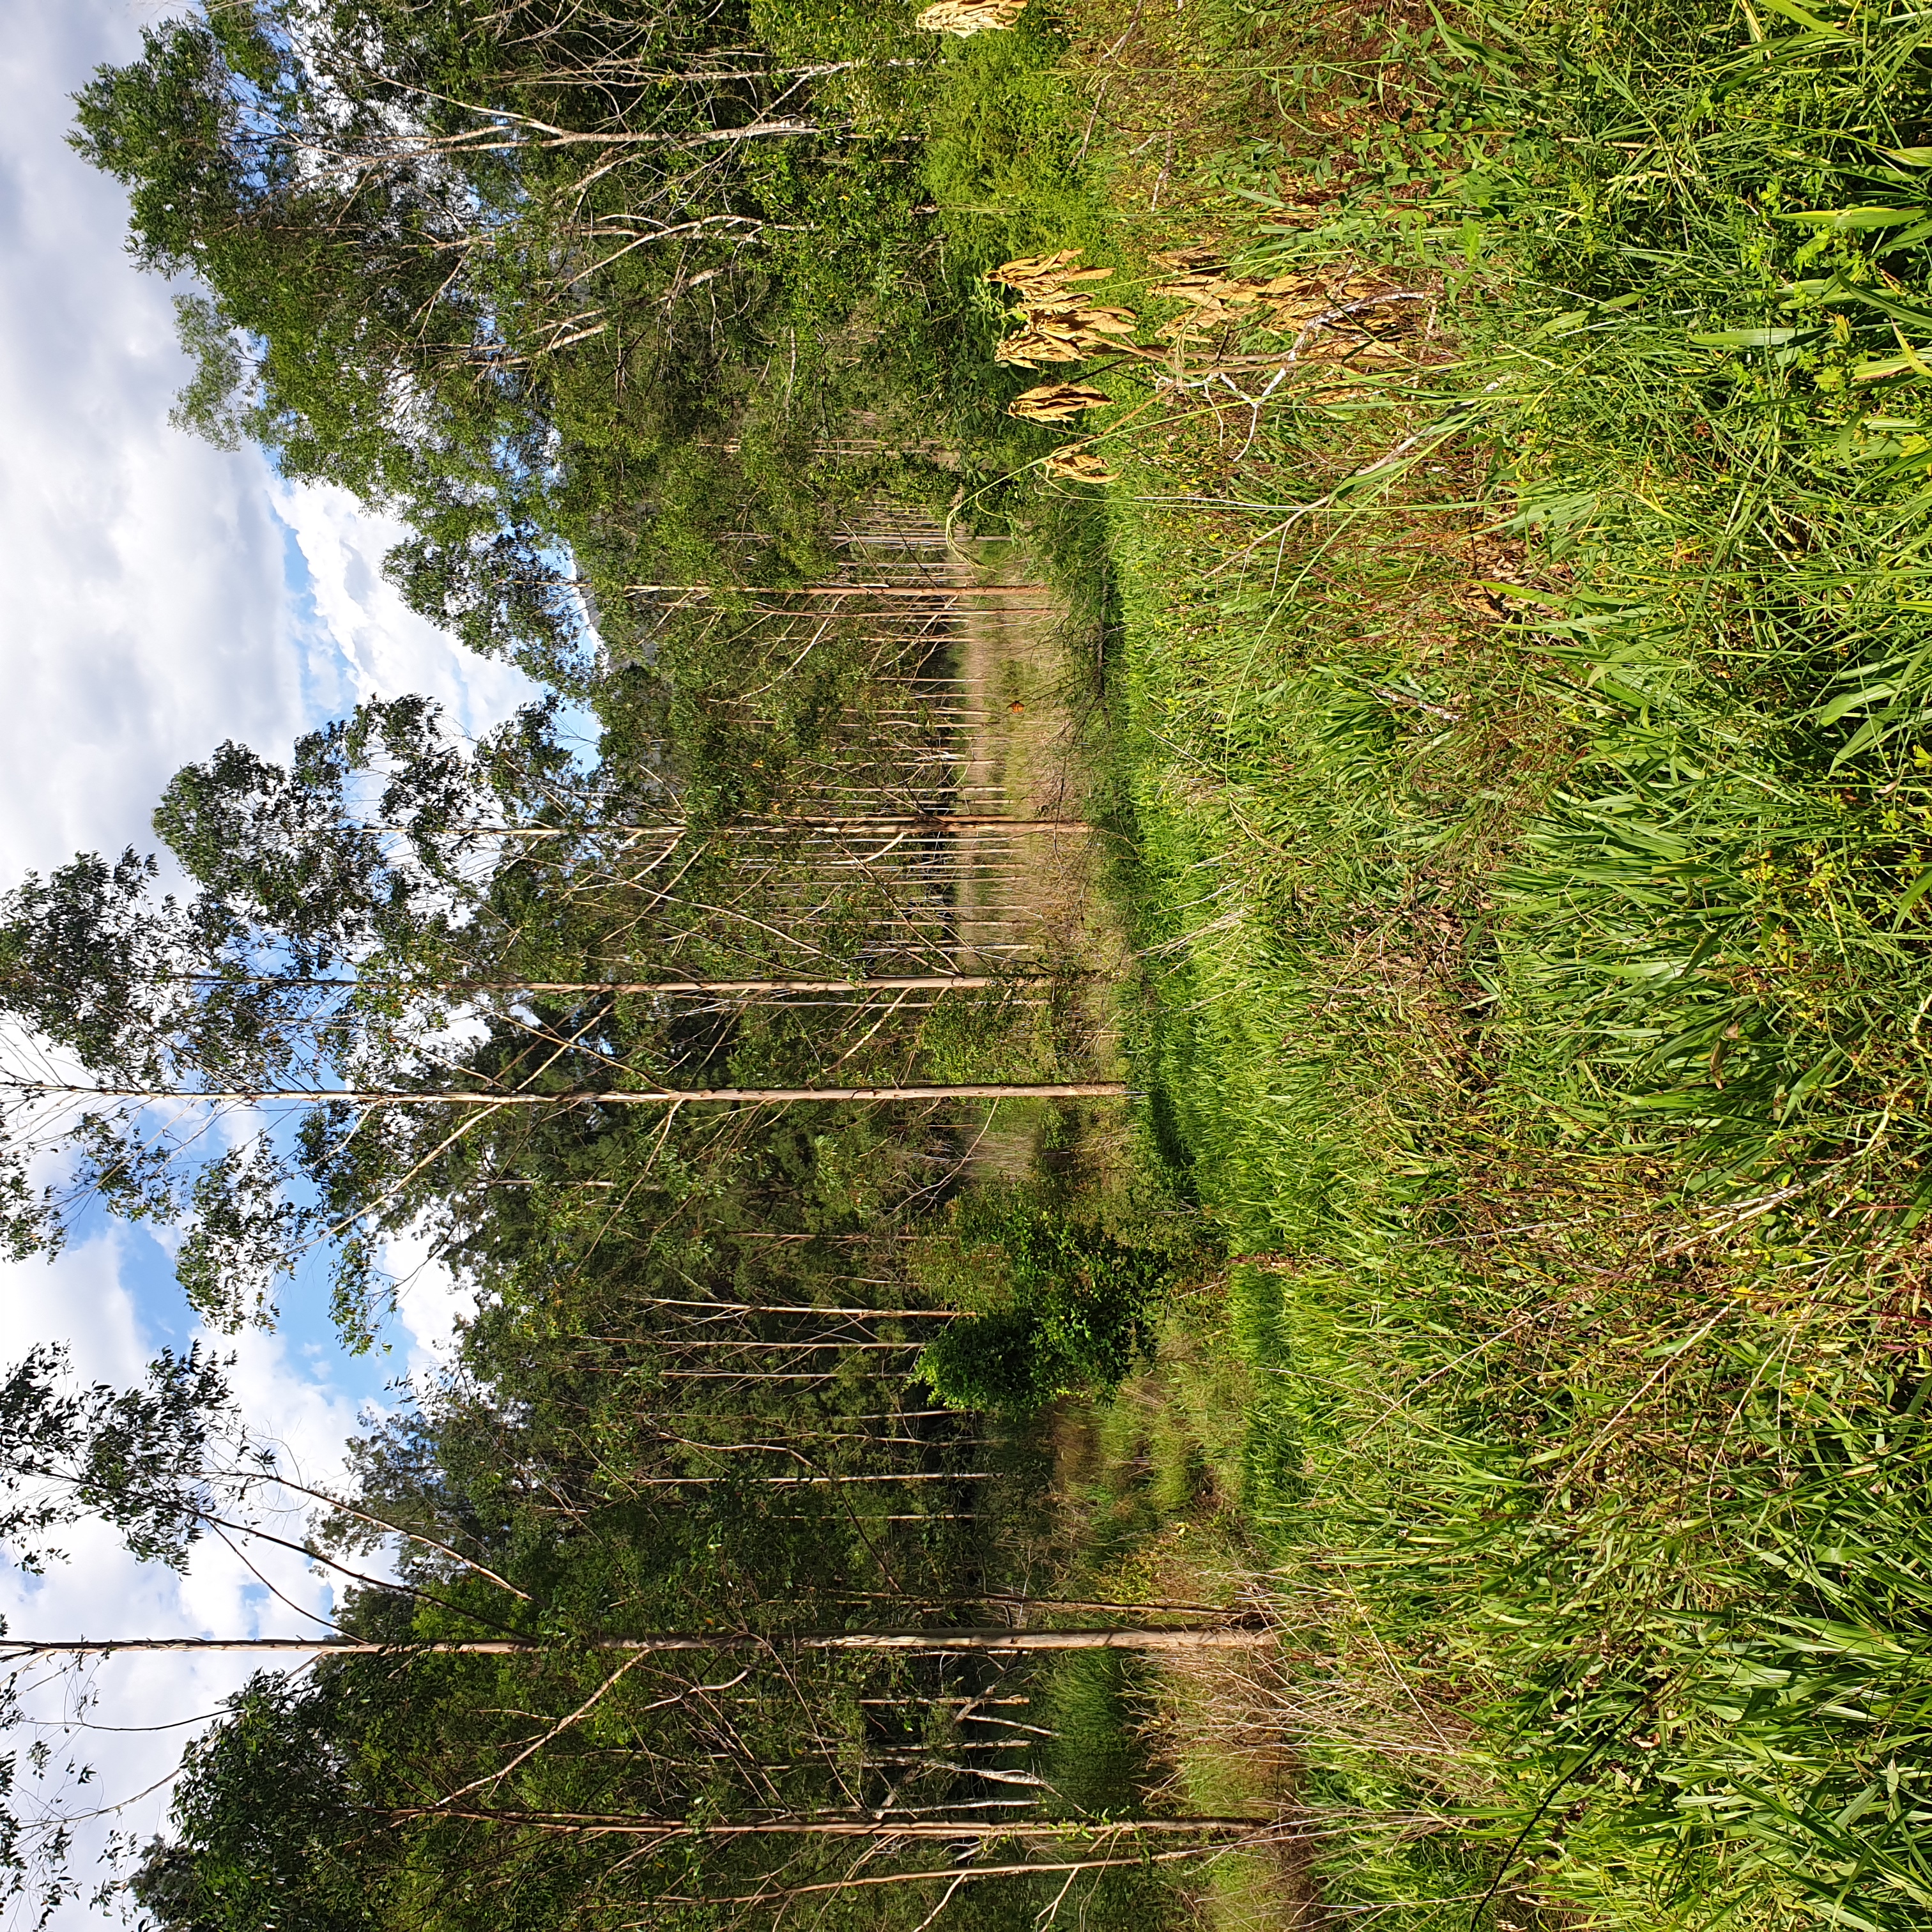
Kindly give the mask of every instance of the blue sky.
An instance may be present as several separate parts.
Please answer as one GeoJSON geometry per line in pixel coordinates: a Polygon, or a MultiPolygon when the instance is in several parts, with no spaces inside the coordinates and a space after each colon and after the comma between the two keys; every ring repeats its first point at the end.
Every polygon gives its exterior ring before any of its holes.
{"type": "MultiPolygon", "coordinates": [[[[273,755],[301,730],[370,695],[428,692],[474,730],[507,716],[530,689],[513,671],[473,658],[406,610],[379,573],[394,532],[338,491],[288,487],[252,450],[224,454],[173,430],[166,418],[186,368],[173,339],[170,289],[136,271],[123,250],[125,213],[118,186],[93,174],[64,146],[69,96],[99,62],[130,58],[143,26],[178,9],[156,0],[0,0],[0,886],[86,850],[152,846],[147,815],[171,772],[231,736],[273,755]]],[[[0,1364],[44,1340],[68,1341],[82,1375],[130,1382],[157,1347],[193,1334],[165,1252],[145,1232],[100,1228],[52,1264],[0,1265],[0,1364]]],[[[389,1378],[431,1360],[454,1312],[448,1285],[429,1275],[412,1281],[386,1355],[346,1357],[311,1297],[289,1296],[278,1330],[237,1337],[236,1385],[257,1425],[280,1437],[308,1472],[326,1476],[364,1403],[383,1402],[389,1378]]],[[[133,1564],[111,1537],[78,1534],[68,1562],[36,1582],[0,1568],[0,1610],[16,1634],[154,1635],[293,1630],[299,1621],[226,1551],[207,1550],[184,1577],[133,1564]]],[[[100,1667],[96,1724],[166,1724],[209,1710],[246,1672],[233,1662],[149,1658],[100,1667]]],[[[142,1732],[44,1732],[98,1767],[84,1804],[111,1808],[166,1774],[191,1729],[142,1732]]],[[[82,1863],[110,1828],[145,1837],[165,1814],[164,1790],[81,1827],[82,1863]]],[[[298,1604],[326,1608],[327,1587],[294,1558],[262,1562],[268,1581],[298,1604]]],[[[72,1684],[51,1684],[38,1693],[33,1715],[57,1728],[71,1712],[72,1684]]],[[[76,1905],[58,1923],[89,1922],[76,1905]]]]}

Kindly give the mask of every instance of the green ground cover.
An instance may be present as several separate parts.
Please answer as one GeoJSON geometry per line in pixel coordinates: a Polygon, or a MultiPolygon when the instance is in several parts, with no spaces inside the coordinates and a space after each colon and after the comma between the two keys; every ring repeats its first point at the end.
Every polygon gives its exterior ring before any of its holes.
{"type": "Polygon", "coordinates": [[[1226,1234],[1231,1345],[1254,1378],[1242,1487],[1247,1526],[1313,1649],[1309,1677],[1356,1692],[1310,1703],[1299,1801],[1334,1822],[1318,1862],[1325,1905],[1416,1924],[1922,1924],[1932,1894],[1924,1849],[1928,1673],[1922,1270],[1925,1100],[1925,436],[1927,71],[1920,21],[1887,9],[1555,4],[1448,22],[1366,9],[1307,27],[1261,8],[1088,18],[1076,40],[1091,192],[1110,195],[1119,298],[1164,318],[1153,250],[1198,244],[1214,265],[1381,299],[1376,327],[1246,404],[1310,332],[1258,332],[1259,305],[1197,337],[1150,393],[1146,363],[1090,366],[1122,406],[1083,424],[1118,476],[1104,495],[1121,889],[1144,963],[1136,1051],[1152,1148],[1226,1234]]]}
{"type": "Polygon", "coordinates": [[[338,905],[262,891],[232,841],[202,839],[218,946],[338,945],[376,990],[572,988],[534,1020],[508,1005],[456,1070],[365,1028],[364,1049],[438,1083],[543,1060],[559,1110],[458,1134],[404,1130],[312,1166],[336,1228],[429,1215],[485,1302],[458,1379],[362,1450],[362,1500],[441,1526],[410,1574],[460,1600],[380,1593],[351,1613],[378,1632],[496,1617],[544,1634],[541,1713],[504,1699],[472,1658],[420,1659],[361,1703],[322,1683],[218,1732],[177,1814],[192,1884],[171,1852],[146,1867],[166,1922],[1052,1923],[1065,1867],[962,1877],[974,1850],[922,1839],[888,1895],[856,1889],[842,1852],[700,1842],[706,1818],[772,1830],[895,1802],[914,1772],[934,1814],[1017,1804],[1081,1843],[1179,1818],[1283,1828],[1187,1870],[1094,1866],[1066,1916],[1111,1928],[1370,1923],[1471,1929],[1825,1924],[1894,1929],[1932,1916],[1932,1582],[1922,1305],[1932,1010],[1932,170],[1920,16],[1894,6],[1345,7],[1305,20],[1234,0],[1036,0],[1012,30],[933,46],[907,19],[836,4],[680,18],[688,72],[637,68],[630,8],[490,16],[341,1],[319,72],[297,8],[218,9],[89,91],[94,158],[136,190],[136,242],[218,296],[184,317],[202,374],[185,416],[408,512],[395,570],[417,605],[589,703],[604,729],[598,768],[568,781],[542,718],[493,752],[499,801],[562,812],[581,836],[506,866],[460,930],[349,837],[338,905]],[[1120,1016],[1136,1082],[1136,1160],[1097,1108],[1002,1116],[1004,1166],[893,1114],[587,1123],[574,1101],[612,1069],[749,1082],[880,1076],[981,1078],[1079,1064],[1104,1034],[1072,980],[1038,1010],[986,1001],[854,1040],[817,1007],[757,1009],[727,1024],[604,983],[640,959],[713,976],[788,963],[808,897],[818,956],[856,959],[879,908],[817,887],[808,854],[764,871],[695,838],[690,910],[645,889],[600,834],[614,806],[656,811],[667,775],[698,834],[955,750],[906,722],[910,680],[862,614],[828,627],[788,606],[914,510],[1052,573],[1072,611],[1042,678],[1097,774],[1112,886],[1135,960],[1120,1016]],[[610,1630],[954,1618],[1042,1594],[1107,1615],[1270,1610],[1280,1647],[1139,1664],[1076,1658],[1042,1673],[1047,1723],[964,1738],[944,1660],[795,1679],[772,1668],[722,1718],[688,1714],[742,1682],[597,1687],[610,1630]],[[1131,310],[1121,346],[1017,376],[993,361],[1011,312],[986,272],[1023,254],[1081,250],[1131,310]],[[394,130],[422,62],[441,62],[463,194],[394,130]],[[287,157],[338,139],[386,218],[350,230],[287,157]],[[1010,422],[1007,398],[1061,376],[1112,400],[1075,426],[1010,422]],[[520,1812],[443,1813],[557,1722],[524,1777],[520,1812]],[[818,75],[822,122],[766,146],[754,123],[818,75]],[[610,223],[649,218],[702,238],[605,258],[610,223]],[[680,1845],[670,1864],[598,1849],[614,1815],[680,1845]],[[249,1742],[280,1739],[286,1802],[262,1796],[249,1742]]]}

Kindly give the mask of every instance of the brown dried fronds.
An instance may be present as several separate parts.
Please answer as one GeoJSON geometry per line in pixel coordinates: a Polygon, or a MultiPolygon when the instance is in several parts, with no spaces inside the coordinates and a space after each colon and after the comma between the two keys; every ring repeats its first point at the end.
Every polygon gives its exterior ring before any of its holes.
{"type": "Polygon", "coordinates": [[[997,363],[1036,369],[1042,363],[1073,364],[1119,347],[1137,331],[1137,319],[1132,310],[1111,308],[1088,308],[1078,304],[1022,304],[1012,313],[1022,326],[1016,333],[1002,339],[994,351],[997,363]]]}
{"type": "Polygon", "coordinates": [[[1406,358],[1396,340],[1412,334],[1436,300],[1434,291],[1402,286],[1378,272],[1288,274],[1270,278],[1233,274],[1214,260],[1214,250],[1173,250],[1161,260],[1179,271],[1149,290],[1152,295],[1187,305],[1157,332],[1178,350],[1218,331],[1237,328],[1294,338],[1288,356],[1290,362],[1347,362],[1357,368],[1382,366],[1406,358]]]}
{"type": "Polygon", "coordinates": [[[1028,300],[1048,302],[1061,298],[1070,285],[1110,278],[1114,271],[1108,266],[1076,268],[1084,250],[1076,248],[1040,256],[1016,258],[987,272],[988,281],[1013,289],[1028,300]]]}
{"type": "Polygon", "coordinates": [[[1011,314],[1022,326],[995,346],[995,360],[1004,364],[1036,368],[1043,363],[1068,364],[1118,347],[1137,332],[1138,318],[1131,309],[1091,305],[1075,285],[1097,281],[1112,275],[1111,268],[1076,266],[1082,251],[1075,248],[1040,256],[1016,258],[990,272],[987,280],[1012,290],[1022,298],[1011,314]]]}
{"type": "Polygon", "coordinates": [[[1102,337],[1130,338],[1136,332],[1138,324],[1136,312],[1121,307],[1082,307],[1076,309],[1071,319],[1076,326],[1084,332],[1102,337]]]}
{"type": "Polygon", "coordinates": [[[1100,390],[1075,383],[1060,382],[1037,386],[1023,392],[1009,404],[1006,413],[1021,420],[1054,423],[1070,421],[1087,410],[1107,405],[1112,399],[1100,390]]]}
{"type": "Polygon", "coordinates": [[[1067,446],[1054,452],[1045,464],[1045,474],[1057,479],[1106,484],[1118,480],[1117,473],[1110,470],[1104,459],[1083,446],[1067,446]]]}
{"type": "Polygon", "coordinates": [[[1024,328],[1016,334],[1004,338],[994,347],[994,359],[997,364],[1036,370],[1043,364],[1075,364],[1088,360],[1094,352],[1084,346],[1070,332],[1048,333],[1034,328],[1024,328]]]}
{"type": "Polygon", "coordinates": [[[1091,332],[1070,321],[1058,318],[1032,319],[1022,315],[1022,328],[996,345],[994,359],[1000,364],[1034,369],[1043,364],[1073,364],[1087,361],[1107,346],[1105,338],[1091,332]]]}
{"type": "Polygon", "coordinates": [[[1193,272],[1210,268],[1216,273],[1226,272],[1225,251],[1213,244],[1199,244],[1169,250],[1155,251],[1150,258],[1156,266],[1174,272],[1193,272]]]}
{"type": "Polygon", "coordinates": [[[1023,12],[1028,0],[938,0],[916,16],[916,26],[922,30],[967,37],[983,32],[1010,30],[1023,12]]]}

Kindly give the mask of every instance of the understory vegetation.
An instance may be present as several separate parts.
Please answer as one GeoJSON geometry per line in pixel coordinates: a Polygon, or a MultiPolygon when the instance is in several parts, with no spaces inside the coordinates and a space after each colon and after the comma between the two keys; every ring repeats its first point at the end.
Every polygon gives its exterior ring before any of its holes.
{"type": "MultiPolygon", "coordinates": [[[[950,38],[892,8],[255,0],[183,17],[82,92],[77,145],[129,187],[137,254],[194,280],[183,422],[357,491],[408,526],[390,568],[415,608],[543,680],[552,698],[473,746],[417,700],[373,704],[277,762],[230,745],[176,779],[155,820],[190,884],[168,899],[140,854],[29,879],[0,908],[6,1015],[93,1084],[11,1074],[7,1231],[16,1254],[55,1249],[93,1206],[181,1229],[183,1288],[218,1330],[319,1292],[364,1348],[384,1313],[386,1243],[423,1240],[477,1296],[454,1366],[356,1446],[352,1494],[300,1490],[196,1360],[158,1364],[150,1394],[57,1398],[58,1363],[28,1364],[0,1395],[24,1503],[0,1527],[23,1549],[86,1510],[177,1564],[203,1531],[277,1523],[349,1575],[340,1634],[370,1649],[256,1680],[186,1758],[169,1839],[128,1850],[127,1898],[164,1932],[508,1925],[1468,1928],[1917,1928],[1932,1919],[1932,1330],[1925,1219],[1932,1184],[1932,36],[1902,6],[1747,0],[1507,0],[1477,8],[1037,0],[950,38]],[[38,1192],[27,1157],[59,1151],[72,1184],[38,1192]],[[348,1568],[400,1547],[393,1583],[348,1568]]],[[[70,1886],[26,1835],[7,1840],[21,1888],[70,1886]]]]}

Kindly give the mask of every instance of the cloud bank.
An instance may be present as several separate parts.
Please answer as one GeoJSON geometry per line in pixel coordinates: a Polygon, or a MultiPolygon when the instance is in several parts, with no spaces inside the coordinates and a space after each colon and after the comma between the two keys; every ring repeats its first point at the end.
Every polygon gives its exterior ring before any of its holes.
{"type": "Polygon", "coordinates": [[[139,24],[164,10],[114,0],[0,0],[0,418],[8,428],[0,462],[0,874],[46,864],[75,849],[148,842],[147,814],[172,771],[231,736],[268,751],[372,692],[429,692],[473,728],[500,718],[530,689],[508,667],[482,663],[406,608],[379,567],[400,531],[338,490],[285,484],[255,449],[224,453],[173,429],[166,418],[188,366],[174,340],[170,288],[136,270],[124,251],[126,208],[119,185],[86,166],[65,145],[72,93],[98,63],[136,52],[139,24]]]}

